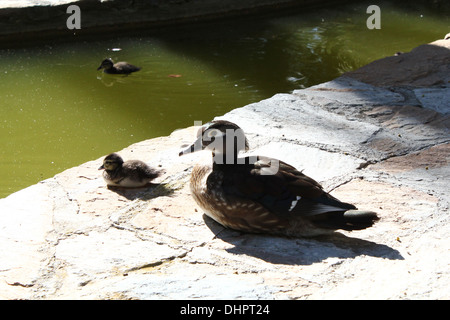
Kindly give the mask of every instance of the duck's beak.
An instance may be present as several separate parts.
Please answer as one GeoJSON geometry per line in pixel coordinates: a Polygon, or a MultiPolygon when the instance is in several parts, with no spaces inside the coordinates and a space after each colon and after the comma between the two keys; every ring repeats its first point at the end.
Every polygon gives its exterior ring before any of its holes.
{"type": "Polygon", "coordinates": [[[101,65],[96,69],[98,70],[102,69],[102,65],[101,65]]]}
{"type": "Polygon", "coordinates": [[[199,151],[203,150],[202,145],[202,136],[200,136],[193,144],[184,150],[179,153],[179,157],[180,156],[198,151],[199,151]]]}
{"type": "Polygon", "coordinates": [[[102,165],[97,169],[100,170],[104,169],[104,165],[102,165]]]}

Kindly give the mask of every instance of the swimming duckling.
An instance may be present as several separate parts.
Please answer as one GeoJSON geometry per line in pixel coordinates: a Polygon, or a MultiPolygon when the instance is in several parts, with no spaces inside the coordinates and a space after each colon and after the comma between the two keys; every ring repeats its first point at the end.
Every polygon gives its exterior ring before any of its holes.
{"type": "Polygon", "coordinates": [[[117,153],[110,153],[103,161],[103,165],[98,168],[100,170],[104,169],[103,177],[108,186],[116,186],[130,188],[134,188],[143,187],[162,174],[162,171],[152,168],[142,161],[138,160],[129,160],[125,162],[123,160],[117,153]]]}
{"type": "Polygon", "coordinates": [[[97,69],[97,70],[104,69],[104,72],[110,74],[129,74],[133,72],[139,71],[141,68],[130,64],[126,62],[118,62],[114,64],[112,60],[110,59],[105,59],[97,69]]]}
{"type": "Polygon", "coordinates": [[[206,214],[217,222],[228,228],[246,232],[305,237],[331,233],[338,229],[349,230],[360,230],[370,227],[378,218],[375,212],[358,210],[354,205],[342,202],[324,191],[321,185],[292,166],[279,160],[261,156],[238,157],[238,153],[243,150],[248,150],[248,143],[242,130],[235,124],[229,121],[219,120],[204,125],[195,143],[179,154],[181,155],[207,149],[213,152],[213,164],[203,165],[196,165],[192,171],[190,185],[193,197],[206,214]]]}

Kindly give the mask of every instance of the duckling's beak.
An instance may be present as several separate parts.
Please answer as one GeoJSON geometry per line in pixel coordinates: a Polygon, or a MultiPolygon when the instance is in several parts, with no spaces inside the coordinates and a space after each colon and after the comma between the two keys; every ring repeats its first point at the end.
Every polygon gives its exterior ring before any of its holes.
{"type": "Polygon", "coordinates": [[[202,136],[200,136],[193,144],[184,150],[179,153],[179,157],[180,156],[198,151],[199,151],[203,150],[202,143],[202,136]]]}
{"type": "Polygon", "coordinates": [[[101,165],[98,169],[99,170],[105,169],[104,166],[105,165],[101,165]]]}

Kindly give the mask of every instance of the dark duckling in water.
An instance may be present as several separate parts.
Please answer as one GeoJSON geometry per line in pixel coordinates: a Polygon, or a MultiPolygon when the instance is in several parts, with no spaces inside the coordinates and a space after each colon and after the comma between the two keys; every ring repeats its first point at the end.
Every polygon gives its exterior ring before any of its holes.
{"type": "Polygon", "coordinates": [[[133,65],[126,62],[119,62],[115,63],[110,59],[105,59],[97,69],[98,70],[104,69],[104,72],[110,74],[129,74],[133,72],[139,71],[141,68],[133,65]]]}

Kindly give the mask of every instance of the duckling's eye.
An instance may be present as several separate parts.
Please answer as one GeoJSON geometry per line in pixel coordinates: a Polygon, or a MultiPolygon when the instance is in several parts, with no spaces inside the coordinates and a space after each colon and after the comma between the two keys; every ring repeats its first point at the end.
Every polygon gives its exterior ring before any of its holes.
{"type": "Polygon", "coordinates": [[[114,161],[106,160],[104,165],[108,167],[110,167],[114,165],[116,163],[114,161]]]}

